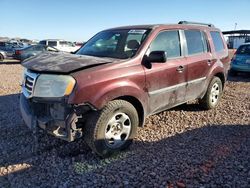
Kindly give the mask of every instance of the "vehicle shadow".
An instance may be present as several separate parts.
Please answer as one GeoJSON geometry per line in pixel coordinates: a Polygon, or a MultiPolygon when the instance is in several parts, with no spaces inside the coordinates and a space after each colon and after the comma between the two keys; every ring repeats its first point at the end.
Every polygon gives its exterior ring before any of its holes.
{"type": "Polygon", "coordinates": [[[229,75],[227,80],[229,81],[236,82],[250,82],[250,73],[246,73],[240,72],[242,73],[236,73],[238,74],[234,76],[230,75],[229,75]]]}
{"type": "Polygon", "coordinates": [[[192,101],[192,103],[185,103],[183,104],[170,109],[168,110],[173,111],[180,111],[193,112],[206,111],[202,106],[198,104],[198,101],[192,101]]]}
{"type": "MultiPolygon", "coordinates": [[[[131,147],[127,150],[107,159],[102,159],[94,154],[81,139],[71,143],[64,142],[44,133],[37,134],[39,139],[37,143],[34,142],[34,138],[26,126],[22,123],[18,107],[18,94],[13,95],[0,96],[0,112],[1,116],[0,123],[0,187],[48,187],[73,187],[77,186],[84,187],[91,187],[95,186],[106,187],[114,186],[121,187],[136,187],[140,186],[153,187],[170,187],[179,184],[184,184],[188,187],[193,187],[205,185],[209,185],[217,187],[225,186],[225,181],[228,187],[249,187],[249,182],[246,178],[249,172],[250,150],[250,125],[212,125],[208,124],[201,128],[194,129],[178,134],[172,136],[159,134],[159,139],[151,140],[149,135],[146,140],[141,138],[149,133],[140,128],[138,132],[138,136],[131,147]]],[[[150,134],[158,134],[153,127],[149,131],[150,134]]]]}

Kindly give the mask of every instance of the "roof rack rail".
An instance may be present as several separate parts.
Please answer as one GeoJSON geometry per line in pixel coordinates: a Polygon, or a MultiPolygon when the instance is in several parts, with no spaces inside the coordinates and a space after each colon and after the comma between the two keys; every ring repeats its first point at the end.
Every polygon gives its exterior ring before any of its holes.
{"type": "Polygon", "coordinates": [[[215,27],[213,24],[207,23],[194,22],[184,21],[179,21],[178,24],[184,24],[197,25],[201,25],[211,27],[215,27]]]}

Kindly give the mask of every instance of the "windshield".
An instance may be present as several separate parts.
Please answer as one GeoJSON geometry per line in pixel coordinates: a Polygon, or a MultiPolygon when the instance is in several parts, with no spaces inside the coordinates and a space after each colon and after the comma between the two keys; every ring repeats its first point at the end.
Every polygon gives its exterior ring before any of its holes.
{"type": "Polygon", "coordinates": [[[108,57],[121,59],[125,59],[133,57],[135,55],[142,43],[146,38],[150,31],[151,30],[143,29],[135,29],[131,30],[127,29],[124,29],[120,30],[110,30],[101,32],[96,35],[85,44],[76,54],[81,55],[86,55],[100,57],[108,57]]]}
{"type": "Polygon", "coordinates": [[[250,45],[243,45],[239,47],[236,53],[237,54],[246,55],[250,55],[250,45]]]}

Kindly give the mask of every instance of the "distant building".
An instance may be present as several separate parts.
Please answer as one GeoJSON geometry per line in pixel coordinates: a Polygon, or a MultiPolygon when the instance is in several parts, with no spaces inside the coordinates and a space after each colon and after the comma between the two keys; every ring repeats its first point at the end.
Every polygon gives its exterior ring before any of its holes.
{"type": "Polygon", "coordinates": [[[231,49],[236,49],[242,44],[248,42],[250,42],[250,30],[234,30],[230,31],[224,31],[223,33],[227,38],[228,36],[227,45],[228,43],[228,48],[231,49]]]}

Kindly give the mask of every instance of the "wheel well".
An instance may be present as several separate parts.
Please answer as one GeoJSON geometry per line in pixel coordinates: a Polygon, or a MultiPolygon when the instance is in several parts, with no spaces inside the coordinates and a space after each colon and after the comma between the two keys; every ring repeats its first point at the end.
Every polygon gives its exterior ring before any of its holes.
{"type": "Polygon", "coordinates": [[[4,56],[1,52],[0,54],[1,58],[5,59],[4,58],[4,56]]]}
{"type": "Polygon", "coordinates": [[[142,127],[144,123],[144,112],[143,107],[140,101],[134,97],[130,96],[122,96],[115,99],[117,99],[125,100],[125,101],[129,102],[136,108],[139,118],[139,127],[142,127]]]}
{"type": "Polygon", "coordinates": [[[215,75],[213,76],[219,77],[222,83],[222,87],[224,88],[225,80],[224,74],[222,73],[218,73],[215,75]]]}

